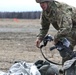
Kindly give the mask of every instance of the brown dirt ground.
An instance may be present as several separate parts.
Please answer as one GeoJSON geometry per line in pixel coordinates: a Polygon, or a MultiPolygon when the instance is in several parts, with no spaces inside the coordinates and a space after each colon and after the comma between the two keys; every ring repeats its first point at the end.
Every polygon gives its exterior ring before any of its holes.
{"type": "MultiPolygon", "coordinates": [[[[35,46],[35,42],[37,34],[39,33],[40,25],[40,20],[38,19],[34,20],[30,20],[29,18],[29,20],[25,19],[0,19],[0,70],[6,71],[7,70],[12,66],[15,61],[21,61],[21,60],[29,62],[34,62],[38,60],[42,59],[44,60],[43,56],[41,54],[39,49],[35,46]]],[[[49,57],[52,58],[50,59],[60,63],[61,59],[61,58],[57,50],[53,51],[50,53],[46,53],[50,55],[49,57]]],[[[50,32],[47,33],[53,35],[57,32],[56,31],[51,25],[50,27],[50,31],[49,29],[50,32]]]]}

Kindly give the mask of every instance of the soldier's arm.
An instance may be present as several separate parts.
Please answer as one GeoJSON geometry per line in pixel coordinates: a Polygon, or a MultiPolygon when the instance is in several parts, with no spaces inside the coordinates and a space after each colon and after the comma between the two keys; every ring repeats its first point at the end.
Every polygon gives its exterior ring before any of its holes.
{"type": "Polygon", "coordinates": [[[49,21],[44,14],[42,14],[41,21],[41,25],[40,34],[39,32],[38,37],[42,40],[47,33],[49,29],[50,23],[49,21]]]}
{"type": "Polygon", "coordinates": [[[72,27],[72,22],[71,15],[67,13],[63,13],[65,14],[62,14],[62,19],[61,23],[60,28],[56,36],[55,37],[55,38],[60,39],[67,36],[71,31],[72,27]]]}

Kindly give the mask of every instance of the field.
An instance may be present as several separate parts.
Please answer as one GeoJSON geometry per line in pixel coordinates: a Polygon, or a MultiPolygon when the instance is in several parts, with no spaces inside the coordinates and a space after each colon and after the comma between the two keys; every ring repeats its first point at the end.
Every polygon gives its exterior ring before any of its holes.
{"type": "MultiPolygon", "coordinates": [[[[41,28],[40,24],[40,20],[38,19],[34,20],[30,19],[29,20],[25,19],[0,19],[0,70],[6,71],[10,68],[12,64],[14,64],[15,61],[21,61],[34,62],[41,59],[45,60],[42,55],[40,51],[35,45],[35,43],[36,37],[39,32],[40,26],[41,28]]],[[[61,58],[57,50],[54,51],[53,50],[50,54],[49,52],[46,54],[49,54],[50,59],[54,61],[59,62],[61,61],[61,58]]],[[[53,37],[54,35],[56,32],[56,31],[52,26],[50,26],[50,30],[49,30],[48,34],[51,34],[53,37]]]]}

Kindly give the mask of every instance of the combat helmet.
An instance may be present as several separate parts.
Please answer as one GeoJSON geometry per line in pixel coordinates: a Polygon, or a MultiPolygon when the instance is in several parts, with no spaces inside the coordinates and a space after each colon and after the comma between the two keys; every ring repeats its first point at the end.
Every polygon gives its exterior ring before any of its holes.
{"type": "Polygon", "coordinates": [[[37,3],[41,3],[47,1],[55,1],[53,0],[36,0],[37,3]]]}

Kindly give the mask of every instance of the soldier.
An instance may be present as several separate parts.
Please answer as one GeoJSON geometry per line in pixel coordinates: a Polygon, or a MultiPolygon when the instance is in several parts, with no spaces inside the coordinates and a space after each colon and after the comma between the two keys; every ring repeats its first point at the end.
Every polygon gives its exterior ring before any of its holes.
{"type": "Polygon", "coordinates": [[[47,33],[49,29],[50,25],[54,25],[52,26],[58,31],[56,35],[54,37],[54,43],[55,45],[58,41],[63,39],[66,38],[70,41],[70,49],[73,50],[73,49],[76,44],[76,11],[75,7],[70,6],[64,3],[62,3],[52,0],[36,0],[37,3],[39,3],[43,11],[42,10],[41,23],[42,29],[41,27],[40,32],[37,37],[36,41],[36,45],[39,49],[39,46],[41,42],[47,33]]]}

